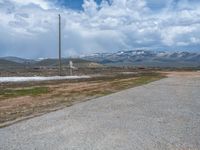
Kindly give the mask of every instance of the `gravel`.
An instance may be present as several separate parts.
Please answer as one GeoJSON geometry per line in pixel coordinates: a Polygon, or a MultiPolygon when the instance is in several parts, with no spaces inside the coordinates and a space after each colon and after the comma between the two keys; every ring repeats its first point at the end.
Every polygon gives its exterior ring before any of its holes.
{"type": "Polygon", "coordinates": [[[134,149],[141,150],[163,150],[168,149],[181,150],[185,149],[198,150],[200,149],[200,77],[169,77],[146,85],[130,89],[82,103],[54,112],[38,117],[31,119],[0,129],[0,149],[3,150],[76,150],[78,149],[83,150],[134,150],[134,149]]]}

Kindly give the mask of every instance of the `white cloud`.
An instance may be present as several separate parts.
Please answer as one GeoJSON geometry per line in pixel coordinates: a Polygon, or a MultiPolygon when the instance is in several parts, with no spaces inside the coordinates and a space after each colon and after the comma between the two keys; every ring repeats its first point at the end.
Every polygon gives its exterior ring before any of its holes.
{"type": "Polygon", "coordinates": [[[173,26],[166,28],[161,34],[162,40],[163,38],[163,43],[169,46],[173,46],[172,45],[176,44],[176,42],[180,43],[180,41],[181,43],[180,38],[178,42],[176,38],[179,37],[183,37],[181,38],[185,39],[184,36],[186,36],[195,31],[196,31],[196,27],[192,26],[194,27],[188,26],[173,26]]]}
{"type": "Polygon", "coordinates": [[[17,55],[37,57],[56,57],[58,17],[57,14],[61,13],[62,17],[63,37],[63,53],[65,56],[70,55],[78,55],[102,51],[102,52],[136,48],[141,47],[153,48],[178,47],[199,47],[200,31],[200,6],[193,2],[186,0],[180,0],[177,4],[172,0],[159,2],[152,0],[113,0],[109,2],[105,0],[99,5],[93,0],[84,0],[83,9],[85,10],[81,12],[74,11],[70,9],[59,8],[49,1],[45,0],[31,0],[27,1],[23,0],[0,0],[0,19],[1,23],[0,40],[1,49],[7,49],[3,51],[0,51],[0,55],[17,55]],[[157,4],[157,2],[160,9],[153,10],[151,4],[157,4]]]}
{"type": "Polygon", "coordinates": [[[44,0],[11,0],[17,5],[24,6],[25,5],[34,4],[40,6],[41,8],[47,10],[45,9],[50,9],[51,7],[51,3],[48,2],[44,0]]]}
{"type": "Polygon", "coordinates": [[[97,11],[98,7],[97,3],[93,0],[84,0],[84,2],[82,6],[86,14],[87,13],[89,15],[95,15],[96,14],[98,10],[97,11]]]}
{"type": "Polygon", "coordinates": [[[195,44],[200,44],[200,38],[192,37],[191,36],[190,41],[195,44]]]}

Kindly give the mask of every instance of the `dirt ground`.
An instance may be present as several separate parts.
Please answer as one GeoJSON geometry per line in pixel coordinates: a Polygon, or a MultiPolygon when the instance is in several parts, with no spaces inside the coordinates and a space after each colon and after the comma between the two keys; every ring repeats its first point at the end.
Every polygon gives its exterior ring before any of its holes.
{"type": "MultiPolygon", "coordinates": [[[[48,92],[43,94],[35,95],[37,96],[27,95],[12,97],[2,97],[0,94],[0,126],[21,120],[39,115],[56,110],[73,105],[73,104],[89,100],[98,97],[102,96],[128,88],[136,86],[150,82],[162,78],[163,76],[148,75],[144,78],[143,75],[128,74],[130,75],[116,77],[96,78],[88,80],[60,81],[37,82],[17,84],[7,84],[1,85],[1,89],[21,89],[21,88],[25,89],[35,87],[48,87],[48,92]]],[[[184,77],[189,78],[191,77],[196,78],[200,77],[200,72],[196,71],[191,72],[185,71],[163,71],[159,73],[168,77],[184,77]]]]}
{"type": "Polygon", "coordinates": [[[171,77],[182,77],[180,76],[189,77],[200,77],[200,71],[164,71],[160,72],[166,74],[166,76],[171,77]]]}
{"type": "Polygon", "coordinates": [[[25,95],[19,96],[21,95],[13,96],[9,97],[9,96],[0,95],[0,126],[4,126],[5,124],[9,124],[14,122],[42,114],[70,106],[76,103],[86,101],[98,97],[102,96],[125,89],[143,84],[149,83],[149,82],[157,80],[163,77],[161,74],[155,74],[150,73],[146,74],[137,75],[133,74],[123,76],[96,78],[84,81],[67,81],[67,80],[60,82],[53,81],[48,83],[49,82],[39,83],[41,82],[35,83],[25,83],[21,84],[17,83],[16,85],[8,84],[2,85],[1,89],[7,89],[12,90],[21,89],[25,90],[29,88],[42,87],[48,88],[47,93],[42,93],[38,95],[25,95]]]}

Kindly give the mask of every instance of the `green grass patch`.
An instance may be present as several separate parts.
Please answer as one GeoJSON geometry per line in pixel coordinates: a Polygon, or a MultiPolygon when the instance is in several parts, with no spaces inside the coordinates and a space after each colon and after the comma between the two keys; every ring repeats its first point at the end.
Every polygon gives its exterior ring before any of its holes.
{"type": "Polygon", "coordinates": [[[48,87],[33,87],[31,88],[14,89],[10,89],[0,90],[0,96],[3,98],[9,98],[23,96],[37,96],[43,94],[50,92],[49,91],[48,87]]]}

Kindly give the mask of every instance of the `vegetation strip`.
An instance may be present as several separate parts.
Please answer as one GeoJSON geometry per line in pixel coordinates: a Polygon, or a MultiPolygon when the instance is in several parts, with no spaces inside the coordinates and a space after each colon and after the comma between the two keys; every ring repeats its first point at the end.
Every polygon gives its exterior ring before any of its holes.
{"type": "Polygon", "coordinates": [[[0,91],[0,95],[2,99],[11,98],[23,96],[38,96],[38,95],[47,93],[49,91],[48,88],[49,87],[33,87],[31,88],[14,89],[8,89],[2,90],[0,91]]]}
{"type": "Polygon", "coordinates": [[[46,113],[59,108],[62,108],[73,105],[74,103],[81,102],[94,98],[106,95],[115,92],[125,89],[144,84],[163,78],[164,76],[158,73],[141,73],[143,74],[128,76],[118,76],[95,78],[93,80],[89,80],[78,82],[66,82],[55,84],[51,84],[43,86],[42,85],[38,86],[30,87],[20,87],[12,89],[11,88],[0,90],[0,124],[4,124],[8,122],[22,118],[46,113]]]}

